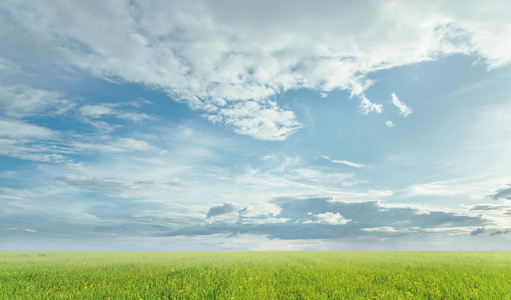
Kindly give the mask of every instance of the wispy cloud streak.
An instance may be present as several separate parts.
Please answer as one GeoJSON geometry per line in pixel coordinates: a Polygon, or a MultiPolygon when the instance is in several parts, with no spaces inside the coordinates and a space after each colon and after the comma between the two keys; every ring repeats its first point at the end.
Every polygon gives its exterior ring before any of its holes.
{"type": "Polygon", "coordinates": [[[395,93],[394,92],[391,96],[393,105],[397,107],[399,109],[400,113],[401,116],[406,117],[410,115],[413,111],[412,109],[405,104],[399,100],[395,93]]]}

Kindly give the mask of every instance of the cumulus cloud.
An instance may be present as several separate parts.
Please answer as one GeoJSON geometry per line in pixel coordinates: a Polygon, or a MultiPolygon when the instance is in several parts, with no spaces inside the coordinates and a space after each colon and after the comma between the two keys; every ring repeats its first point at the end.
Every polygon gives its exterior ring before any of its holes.
{"type": "Polygon", "coordinates": [[[398,108],[401,116],[406,117],[412,113],[414,111],[404,103],[399,100],[395,93],[394,93],[391,95],[392,99],[392,104],[398,108]]]}
{"type": "Polygon", "coordinates": [[[363,97],[362,95],[360,104],[359,106],[360,110],[363,114],[367,114],[373,112],[378,113],[382,113],[383,109],[383,107],[381,104],[377,104],[373,103],[364,96],[363,97]]]}
{"type": "Polygon", "coordinates": [[[239,134],[252,136],[257,139],[262,140],[266,140],[281,141],[286,139],[294,131],[302,127],[300,123],[296,121],[294,113],[278,108],[275,102],[268,101],[266,105],[253,101],[244,101],[246,102],[237,103],[225,108],[215,109],[214,113],[204,114],[203,116],[213,122],[219,122],[223,121],[226,125],[232,127],[235,132],[239,134]]]}
{"type": "Polygon", "coordinates": [[[391,121],[386,121],[385,124],[387,127],[394,127],[395,126],[393,122],[391,121]]]}
{"type": "Polygon", "coordinates": [[[339,225],[343,225],[353,220],[347,219],[346,219],[338,213],[327,212],[325,213],[319,214],[313,215],[315,214],[310,213],[311,215],[310,219],[303,222],[303,224],[318,224],[339,225]]]}
{"type": "MultiPolygon", "coordinates": [[[[23,68],[42,71],[52,67],[78,68],[103,79],[143,84],[166,92],[170,97],[204,113],[205,117],[213,122],[223,122],[237,133],[263,140],[284,140],[302,125],[293,111],[269,101],[276,94],[299,88],[313,89],[325,94],[333,90],[347,90],[359,101],[362,114],[382,112],[382,105],[369,100],[363,92],[372,84],[367,75],[375,71],[422,62],[457,53],[478,55],[491,68],[502,67],[511,61],[511,46],[505,43],[511,32],[507,24],[511,5],[506,1],[468,1],[461,10],[458,4],[442,1],[418,4],[406,1],[388,2],[330,2],[324,5],[314,5],[306,1],[259,1],[255,3],[197,0],[182,3],[163,1],[144,2],[140,1],[91,2],[43,1],[3,1],[1,7],[4,18],[0,19],[3,61],[11,61],[23,68]]],[[[412,111],[401,105],[400,110],[403,117],[412,111]]]]}
{"type": "MultiPolygon", "coordinates": [[[[251,234],[264,235],[269,238],[288,239],[333,239],[349,237],[372,237],[376,238],[389,237],[402,237],[446,232],[464,234],[472,232],[474,227],[488,225],[489,221],[480,216],[471,216],[436,210],[427,210],[410,207],[401,207],[389,205],[383,205],[376,201],[358,202],[352,202],[336,201],[330,198],[310,198],[306,199],[284,198],[272,200],[271,204],[279,206],[279,214],[269,213],[264,216],[260,215],[251,222],[249,216],[245,216],[242,223],[239,219],[226,222],[208,223],[201,225],[186,227],[162,234],[169,236],[186,235],[191,236],[195,235],[230,234],[251,234]],[[264,222],[265,218],[270,221],[264,222]]],[[[227,209],[231,214],[234,207],[218,207],[222,212],[227,209]]]]}

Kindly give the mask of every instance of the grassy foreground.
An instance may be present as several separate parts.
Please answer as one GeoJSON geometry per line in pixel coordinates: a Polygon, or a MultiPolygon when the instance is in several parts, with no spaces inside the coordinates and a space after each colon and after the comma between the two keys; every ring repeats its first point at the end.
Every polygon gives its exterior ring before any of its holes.
{"type": "Polygon", "coordinates": [[[0,299],[511,299],[511,252],[0,252],[0,299]]]}

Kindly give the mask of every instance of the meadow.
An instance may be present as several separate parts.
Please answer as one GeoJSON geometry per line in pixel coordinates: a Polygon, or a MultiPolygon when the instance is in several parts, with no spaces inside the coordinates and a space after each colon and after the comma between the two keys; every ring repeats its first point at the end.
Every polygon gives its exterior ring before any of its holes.
{"type": "Polygon", "coordinates": [[[0,252],[0,299],[511,299],[511,252],[506,252],[0,252]]]}

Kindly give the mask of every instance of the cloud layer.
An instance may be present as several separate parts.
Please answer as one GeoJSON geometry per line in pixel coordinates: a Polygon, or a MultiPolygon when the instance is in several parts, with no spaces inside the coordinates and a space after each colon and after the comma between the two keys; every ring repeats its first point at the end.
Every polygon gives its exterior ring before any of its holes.
{"type": "MultiPolygon", "coordinates": [[[[364,92],[372,83],[366,76],[371,72],[431,60],[454,53],[479,55],[491,69],[508,64],[511,59],[511,46],[503,41],[509,38],[511,31],[508,25],[509,1],[466,2],[461,10],[457,3],[438,1],[423,3],[366,1],[354,3],[331,1],[318,5],[305,1],[259,1],[254,3],[198,0],[182,3],[163,1],[142,2],[132,1],[78,1],[4,1],[0,8],[3,12],[0,18],[2,50],[5,68],[13,64],[41,72],[57,66],[85,70],[98,77],[113,81],[124,81],[142,84],[164,91],[174,99],[185,103],[192,109],[202,111],[203,116],[213,122],[221,122],[236,132],[262,140],[285,140],[296,130],[303,126],[293,111],[274,102],[271,97],[289,90],[304,88],[328,92],[334,90],[348,90],[352,96],[359,99],[361,113],[381,113],[384,107],[367,98],[364,92]]],[[[404,117],[411,112],[407,107],[394,101],[404,117]]]]}
{"type": "MultiPolygon", "coordinates": [[[[376,201],[358,202],[348,202],[338,201],[328,198],[312,198],[306,199],[283,198],[274,200],[270,203],[276,206],[277,210],[270,211],[254,214],[250,217],[243,214],[247,209],[239,210],[239,218],[228,221],[210,222],[203,225],[192,226],[165,233],[165,237],[183,235],[187,236],[225,234],[249,234],[264,235],[271,239],[334,239],[352,237],[360,238],[369,237],[389,238],[398,237],[410,237],[438,233],[469,235],[476,235],[485,231],[478,226],[490,225],[490,221],[480,216],[472,216],[435,210],[428,210],[406,207],[383,205],[376,201]],[[255,223],[252,219],[258,219],[255,223]]],[[[209,219],[212,211],[216,214],[234,213],[234,207],[230,204],[225,204],[221,206],[211,208],[208,214],[209,219]]]]}

